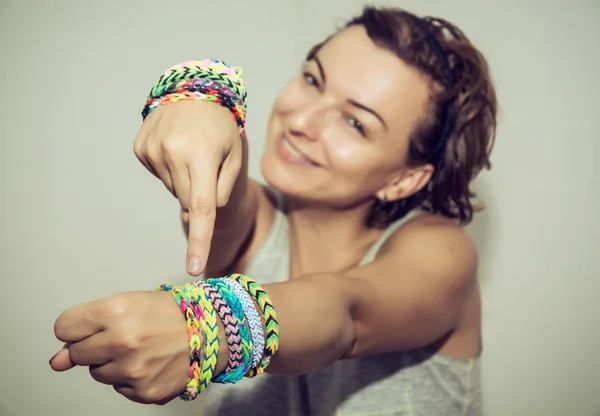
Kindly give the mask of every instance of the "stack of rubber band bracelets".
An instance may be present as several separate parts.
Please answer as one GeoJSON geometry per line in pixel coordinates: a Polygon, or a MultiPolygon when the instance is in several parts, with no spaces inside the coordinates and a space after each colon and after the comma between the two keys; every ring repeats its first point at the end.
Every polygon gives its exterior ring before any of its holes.
{"type": "Polygon", "coordinates": [[[187,324],[190,349],[190,365],[186,390],[180,397],[185,400],[192,400],[205,390],[209,382],[226,383],[236,383],[244,377],[250,378],[264,372],[279,346],[279,333],[275,310],[267,293],[254,281],[248,277],[240,274],[233,274],[223,278],[201,280],[181,286],[161,285],[157,290],[171,292],[185,317],[187,324]],[[226,370],[214,378],[220,346],[218,319],[222,321],[228,346],[229,354],[226,370]]]}
{"type": "Polygon", "coordinates": [[[147,98],[142,114],[144,120],[158,106],[183,100],[201,100],[214,102],[230,110],[238,126],[240,133],[244,133],[246,117],[246,101],[247,95],[241,75],[242,71],[241,67],[232,67],[222,61],[205,59],[201,60],[189,61],[175,65],[166,70],[151,90],[147,98]]]}

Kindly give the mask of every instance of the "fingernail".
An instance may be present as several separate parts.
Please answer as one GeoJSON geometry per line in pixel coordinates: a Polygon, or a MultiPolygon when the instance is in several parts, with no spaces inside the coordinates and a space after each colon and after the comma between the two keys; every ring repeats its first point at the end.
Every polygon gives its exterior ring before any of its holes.
{"type": "Polygon", "coordinates": [[[52,360],[59,354],[57,353],[54,355],[53,355],[49,361],[49,365],[51,365],[52,360]]]}
{"type": "Polygon", "coordinates": [[[197,274],[199,273],[201,268],[202,262],[201,262],[199,257],[196,256],[192,257],[188,260],[188,270],[190,273],[197,274]]]}

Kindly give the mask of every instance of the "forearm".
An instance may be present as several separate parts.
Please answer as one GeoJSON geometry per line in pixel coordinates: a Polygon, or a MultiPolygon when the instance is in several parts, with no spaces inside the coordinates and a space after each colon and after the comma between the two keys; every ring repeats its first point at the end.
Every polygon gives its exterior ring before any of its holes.
{"type": "Polygon", "coordinates": [[[293,280],[285,283],[265,285],[265,289],[269,294],[276,308],[280,331],[280,348],[266,371],[273,374],[290,374],[305,373],[323,368],[348,354],[353,347],[355,335],[352,313],[353,301],[350,292],[346,290],[349,282],[343,282],[344,276],[327,274],[320,274],[293,280]]]}
{"type": "MultiPolygon", "coordinates": [[[[266,371],[272,374],[284,375],[301,374],[320,369],[347,355],[353,347],[355,336],[352,315],[353,296],[349,287],[352,279],[337,275],[320,274],[301,278],[282,283],[263,285],[264,289],[269,295],[276,311],[279,328],[279,348],[266,371]]],[[[220,322],[220,354],[216,371],[216,375],[223,371],[227,365],[228,353],[224,331],[220,322]]]]}

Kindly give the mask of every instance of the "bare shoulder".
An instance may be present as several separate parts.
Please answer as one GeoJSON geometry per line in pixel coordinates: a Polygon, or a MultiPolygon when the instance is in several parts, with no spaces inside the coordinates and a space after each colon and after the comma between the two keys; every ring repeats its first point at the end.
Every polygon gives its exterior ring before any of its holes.
{"type": "Polygon", "coordinates": [[[456,322],[451,331],[431,345],[435,350],[449,356],[461,359],[473,358],[480,354],[481,326],[482,313],[481,308],[481,297],[477,274],[478,268],[478,248],[464,227],[449,219],[435,215],[423,214],[408,223],[395,232],[381,253],[382,258],[395,258],[394,264],[413,263],[415,268],[422,271],[423,283],[429,285],[432,292],[445,293],[455,293],[458,300],[456,322]],[[398,259],[403,263],[397,263],[398,259]]]}
{"type": "Polygon", "coordinates": [[[435,274],[441,274],[453,276],[460,280],[465,279],[469,280],[475,278],[478,261],[478,251],[475,243],[465,229],[454,221],[438,215],[428,214],[421,214],[398,229],[390,238],[379,253],[377,260],[384,261],[388,258],[396,260],[420,262],[419,266],[435,274]]]}
{"type": "Polygon", "coordinates": [[[374,261],[349,271],[346,275],[362,285],[348,285],[348,292],[355,306],[355,324],[357,342],[353,351],[353,356],[371,353],[402,350],[431,346],[435,346],[437,350],[456,357],[469,358],[478,354],[480,331],[480,317],[476,275],[478,258],[476,246],[465,230],[457,224],[447,219],[432,215],[422,214],[397,229],[382,248],[374,261]],[[396,335],[390,335],[390,330],[384,330],[378,322],[380,315],[394,318],[385,324],[400,329],[396,335]]]}

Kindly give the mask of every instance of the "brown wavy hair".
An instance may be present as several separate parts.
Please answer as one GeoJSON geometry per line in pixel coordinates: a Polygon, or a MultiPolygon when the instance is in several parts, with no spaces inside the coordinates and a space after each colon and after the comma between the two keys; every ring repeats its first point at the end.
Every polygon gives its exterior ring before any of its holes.
{"type": "MultiPolygon", "coordinates": [[[[481,53],[456,26],[443,19],[432,17],[419,17],[402,9],[368,6],[358,16],[349,21],[345,26],[363,25],[374,44],[394,52],[402,60],[422,72],[431,82],[431,105],[427,115],[413,133],[410,139],[408,161],[409,167],[430,163],[436,168],[429,182],[422,190],[407,198],[397,201],[376,201],[366,218],[366,224],[371,227],[384,227],[416,208],[457,220],[463,224],[471,222],[475,210],[473,201],[476,196],[470,187],[472,181],[482,169],[491,169],[490,154],[495,140],[497,105],[496,95],[486,60],[481,53]],[[435,37],[434,41],[442,50],[453,79],[453,85],[448,89],[444,65],[429,36],[435,37]],[[449,118],[449,133],[440,148],[440,139],[446,118],[449,118]]],[[[314,46],[308,54],[307,59],[311,59],[331,37],[314,46]]]]}

